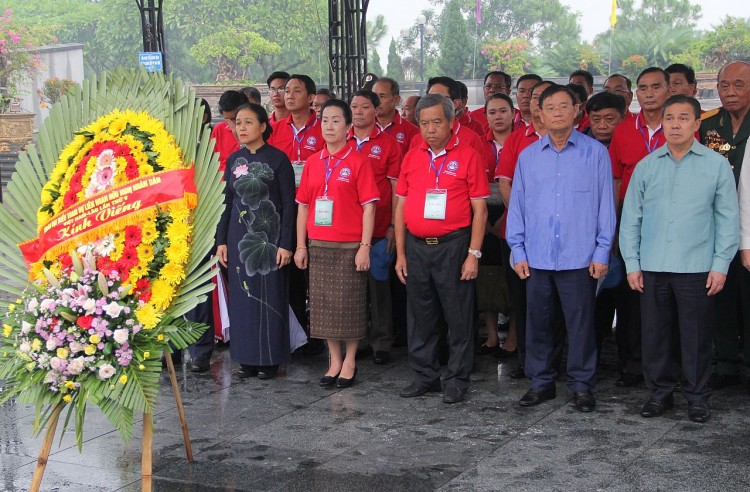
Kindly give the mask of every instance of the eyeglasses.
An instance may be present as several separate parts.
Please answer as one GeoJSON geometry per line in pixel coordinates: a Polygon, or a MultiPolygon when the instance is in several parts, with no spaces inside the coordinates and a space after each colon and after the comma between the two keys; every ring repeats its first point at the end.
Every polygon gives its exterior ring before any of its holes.
{"type": "Polygon", "coordinates": [[[564,113],[569,111],[573,108],[575,108],[579,105],[574,105],[563,103],[555,106],[549,105],[543,107],[542,110],[546,113],[550,114],[555,112],[560,111],[564,113]]]}
{"type": "Polygon", "coordinates": [[[277,88],[269,88],[269,93],[272,94],[276,94],[283,95],[285,92],[285,87],[281,87],[277,88]]]}
{"type": "Polygon", "coordinates": [[[489,90],[502,91],[506,91],[507,87],[505,85],[501,84],[485,84],[483,88],[489,90]]]}

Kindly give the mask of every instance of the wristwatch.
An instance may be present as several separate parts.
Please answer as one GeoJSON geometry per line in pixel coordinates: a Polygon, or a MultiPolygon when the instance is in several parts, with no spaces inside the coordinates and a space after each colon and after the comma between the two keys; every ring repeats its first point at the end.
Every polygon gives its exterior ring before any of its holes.
{"type": "Polygon", "coordinates": [[[469,248],[468,251],[468,253],[479,259],[482,257],[482,252],[479,250],[469,248]]]}

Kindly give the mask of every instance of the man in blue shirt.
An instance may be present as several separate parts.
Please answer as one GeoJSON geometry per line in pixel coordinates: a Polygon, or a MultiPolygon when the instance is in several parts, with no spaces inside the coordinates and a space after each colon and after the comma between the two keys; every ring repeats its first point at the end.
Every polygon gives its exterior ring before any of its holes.
{"type": "Polygon", "coordinates": [[[556,396],[555,380],[558,373],[550,363],[553,346],[553,319],[557,298],[561,304],[569,339],[569,349],[567,361],[568,387],[573,394],[575,406],[580,412],[594,411],[595,401],[592,392],[595,383],[597,354],[594,323],[595,292],[597,280],[606,275],[616,224],[611,166],[606,147],[595,140],[573,130],[575,117],[578,111],[575,96],[568,87],[552,85],[540,95],[541,116],[548,134],[521,152],[515,171],[507,221],[506,237],[512,252],[514,269],[521,279],[527,279],[527,337],[526,374],[532,381],[530,390],[520,399],[520,406],[537,405],[556,396]]]}
{"type": "Polygon", "coordinates": [[[678,325],[681,354],[682,391],[688,402],[688,418],[695,422],[706,422],[710,416],[709,408],[712,340],[715,296],[724,287],[728,268],[739,246],[739,208],[733,173],[727,160],[696,141],[694,135],[700,125],[700,105],[694,98],[676,94],[667,100],[661,112],[666,144],[639,162],[634,171],[624,202],[620,232],[620,247],[627,271],[627,279],[631,288],[641,294],[642,356],[645,382],[652,395],[641,410],[642,417],[656,417],[673,406],[673,394],[680,370],[672,349],[675,344],[675,321],[678,325]]]}

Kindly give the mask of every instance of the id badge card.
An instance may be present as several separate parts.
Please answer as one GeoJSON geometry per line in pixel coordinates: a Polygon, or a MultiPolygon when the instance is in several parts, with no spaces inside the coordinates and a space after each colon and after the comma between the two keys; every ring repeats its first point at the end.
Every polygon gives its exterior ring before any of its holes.
{"type": "Polygon", "coordinates": [[[441,220],[445,220],[447,203],[447,189],[430,189],[432,190],[427,190],[424,211],[424,219],[441,220]]]}
{"type": "Polygon", "coordinates": [[[305,161],[293,161],[292,164],[294,172],[295,186],[298,187],[300,186],[305,161]]]}
{"type": "Polygon", "coordinates": [[[317,198],[315,202],[315,209],[314,222],[316,226],[332,226],[333,212],[333,200],[325,195],[317,198]]]}

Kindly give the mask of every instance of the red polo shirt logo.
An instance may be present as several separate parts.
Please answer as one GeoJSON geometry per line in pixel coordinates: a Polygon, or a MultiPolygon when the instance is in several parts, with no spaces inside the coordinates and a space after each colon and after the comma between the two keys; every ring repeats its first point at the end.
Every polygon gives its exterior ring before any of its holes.
{"type": "Polygon", "coordinates": [[[314,149],[317,143],[317,138],[314,136],[309,136],[306,141],[306,145],[308,148],[312,148],[314,149]]]}
{"type": "Polygon", "coordinates": [[[338,180],[341,181],[345,182],[349,182],[349,178],[351,174],[351,172],[350,168],[346,167],[345,167],[340,170],[338,180]]]}

